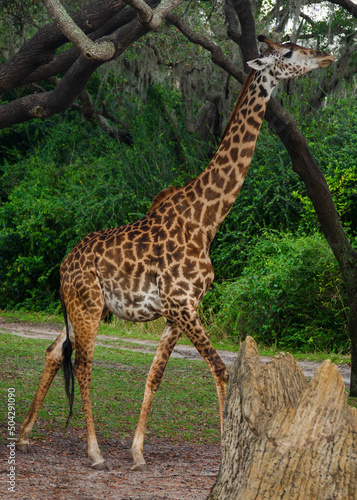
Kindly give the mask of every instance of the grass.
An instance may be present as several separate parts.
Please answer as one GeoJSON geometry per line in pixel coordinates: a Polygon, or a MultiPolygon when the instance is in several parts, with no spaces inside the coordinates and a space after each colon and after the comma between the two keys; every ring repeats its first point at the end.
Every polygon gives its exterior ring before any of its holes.
{"type": "Polygon", "coordinates": [[[18,321],[32,323],[47,323],[51,324],[51,323],[60,325],[64,324],[63,317],[62,315],[32,312],[31,311],[19,310],[12,311],[0,310],[0,317],[3,321],[8,322],[14,322],[18,321]]]}
{"type": "MultiPolygon", "coordinates": [[[[163,320],[147,324],[136,325],[116,319],[111,323],[101,325],[99,335],[114,337],[109,340],[110,346],[97,346],[95,350],[91,390],[94,416],[99,435],[105,438],[116,436],[120,439],[133,436],[138,419],[147,375],[153,358],[153,353],[142,353],[122,350],[126,347],[134,348],[133,344],[128,343],[125,338],[147,339],[158,341],[164,325],[163,320]]],[[[162,383],[156,395],[148,425],[148,440],[162,438],[180,441],[205,442],[219,442],[220,437],[217,398],[212,376],[204,362],[175,359],[171,359],[165,371],[162,383]]],[[[0,349],[2,353],[2,362],[0,368],[0,397],[6,401],[8,388],[12,387],[16,388],[16,416],[17,430],[25,417],[38,386],[43,370],[45,359],[45,351],[49,344],[48,340],[23,338],[1,332],[0,339],[0,349]]],[[[52,429],[63,430],[68,413],[68,405],[65,395],[62,373],[58,373],[54,380],[39,414],[39,423],[35,426],[32,437],[40,436],[52,429]]],[[[58,316],[17,312],[1,312],[0,317],[6,321],[24,321],[37,324],[41,323],[62,325],[62,318],[58,316]]],[[[74,413],[70,425],[81,429],[85,428],[79,389],[76,382],[75,392],[74,413]]],[[[348,362],[348,357],[321,353],[310,355],[303,353],[292,353],[296,358],[317,361],[329,358],[334,362],[348,362]]],[[[238,351],[237,345],[225,340],[220,342],[213,342],[216,348],[238,351]]],[[[260,354],[268,356],[277,354],[279,350],[259,348],[260,354]]],[[[6,405],[2,405],[2,422],[6,421],[6,405]]],[[[350,405],[357,408],[357,398],[349,398],[350,405]]],[[[186,338],[182,342],[189,343],[186,338]]]]}
{"type": "MultiPolygon", "coordinates": [[[[165,323],[165,319],[161,318],[155,321],[144,323],[136,323],[125,321],[114,316],[110,323],[101,322],[98,332],[98,336],[109,336],[113,338],[109,340],[101,339],[101,343],[106,342],[111,345],[115,345],[118,347],[135,349],[135,345],[125,339],[149,340],[153,342],[158,342],[163,331],[165,323]]],[[[60,326],[64,324],[62,315],[57,315],[24,311],[0,311],[0,317],[3,321],[12,322],[16,321],[37,324],[54,324],[60,326]]],[[[302,352],[289,349],[289,352],[298,360],[303,360],[319,362],[329,359],[334,363],[339,364],[343,364],[350,363],[351,359],[349,355],[339,353],[319,352],[302,352]]],[[[213,338],[210,339],[215,349],[235,352],[239,352],[239,344],[233,340],[228,338],[213,338]]],[[[258,345],[260,355],[265,356],[274,356],[281,352],[281,349],[271,346],[258,345]]],[[[192,345],[190,341],[183,335],[177,344],[192,345]]]]}
{"type": "MultiPolygon", "coordinates": [[[[219,442],[220,436],[219,427],[218,406],[215,387],[210,372],[204,362],[171,359],[166,369],[161,386],[155,397],[153,407],[148,425],[148,436],[155,439],[162,438],[180,441],[205,442],[219,442]]],[[[153,354],[144,354],[97,346],[95,351],[91,391],[94,416],[99,435],[105,438],[116,436],[120,439],[133,436],[138,419],[147,375],[153,358],[153,354]]],[[[16,388],[16,422],[19,426],[25,417],[38,386],[42,374],[48,341],[16,337],[10,334],[1,334],[0,339],[0,346],[3,362],[0,369],[0,394],[3,401],[7,399],[7,390],[11,387],[16,388]]],[[[59,372],[53,382],[41,408],[38,419],[40,424],[34,428],[32,438],[40,437],[46,430],[59,429],[64,426],[68,413],[68,404],[65,396],[63,378],[59,372]]],[[[75,392],[74,413],[70,425],[79,428],[85,428],[79,389],[76,382],[75,392]]],[[[6,406],[2,405],[2,422],[6,421],[6,406]]]]}

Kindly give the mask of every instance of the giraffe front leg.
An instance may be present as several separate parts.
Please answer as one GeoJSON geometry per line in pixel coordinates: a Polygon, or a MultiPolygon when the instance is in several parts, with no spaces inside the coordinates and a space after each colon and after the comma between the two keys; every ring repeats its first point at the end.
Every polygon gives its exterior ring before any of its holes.
{"type": "Polygon", "coordinates": [[[131,448],[134,464],[131,470],[140,471],[146,471],[147,467],[143,455],[143,446],[145,433],[148,419],[154,395],[160,384],[165,367],[172,352],[181,334],[180,330],[174,323],[168,322],[167,323],[159,343],[147,378],[143,402],[138,423],[131,448]]]}
{"type": "Polygon", "coordinates": [[[223,433],[223,410],[226,397],[229,376],[225,365],[213,347],[196,313],[195,313],[190,316],[186,314],[184,318],[177,319],[177,322],[209,366],[215,382],[218,397],[221,434],[223,433]]]}
{"type": "Polygon", "coordinates": [[[30,407],[27,415],[21,427],[19,438],[16,443],[16,449],[25,452],[29,452],[29,438],[37,417],[39,411],[53,379],[63,363],[63,357],[62,346],[66,338],[66,331],[64,328],[61,333],[46,351],[46,358],[44,371],[37,391],[34,399],[30,407]]]}

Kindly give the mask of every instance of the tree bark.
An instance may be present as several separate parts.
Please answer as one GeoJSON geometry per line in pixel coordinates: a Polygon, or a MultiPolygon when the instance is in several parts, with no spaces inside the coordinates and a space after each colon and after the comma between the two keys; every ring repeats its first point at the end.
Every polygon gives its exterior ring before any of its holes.
{"type": "Polygon", "coordinates": [[[65,36],[75,45],[79,48],[85,57],[89,59],[93,58],[101,60],[108,60],[112,58],[115,52],[115,47],[113,43],[104,41],[99,44],[96,44],[92,42],[73,20],[69,15],[59,0],[42,0],[50,16],[60,29],[65,36]]]}
{"type": "MultiPolygon", "coordinates": [[[[103,60],[87,59],[83,56],[79,56],[66,73],[64,77],[54,90],[37,94],[26,96],[1,106],[0,109],[0,129],[35,118],[47,118],[61,111],[68,109],[80,95],[93,72],[105,62],[103,60]]],[[[134,42],[150,31],[137,20],[133,20],[130,24],[124,27],[118,32],[114,33],[106,38],[116,44],[116,49],[114,57],[118,57],[134,42]]]]}
{"type": "Polygon", "coordinates": [[[233,368],[229,390],[225,405],[222,444],[222,457],[218,476],[207,500],[249,500],[266,498],[270,500],[317,499],[335,499],[352,500],[357,498],[357,410],[348,406],[344,384],[336,366],[329,361],[325,361],[308,384],[299,366],[290,354],[280,354],[264,366],[260,366],[256,342],[248,336],[241,348],[233,368]]]}

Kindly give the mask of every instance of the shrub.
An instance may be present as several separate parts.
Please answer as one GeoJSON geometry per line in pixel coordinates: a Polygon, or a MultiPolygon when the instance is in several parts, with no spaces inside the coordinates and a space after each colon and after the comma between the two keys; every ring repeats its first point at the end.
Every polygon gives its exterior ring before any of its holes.
{"type": "Polygon", "coordinates": [[[215,312],[211,330],[224,332],[240,341],[248,334],[265,345],[275,345],[281,348],[302,349],[308,351],[318,350],[345,351],[349,349],[349,345],[346,322],[347,318],[346,303],[341,275],[337,264],[329,247],[321,235],[303,236],[295,237],[290,234],[285,235],[265,234],[265,238],[260,238],[252,250],[247,265],[238,279],[217,284],[208,295],[204,302],[205,309],[211,308],[215,312]]]}
{"type": "MultiPolygon", "coordinates": [[[[33,310],[52,310],[58,308],[59,269],[61,262],[70,249],[88,233],[109,227],[115,227],[137,220],[145,214],[155,195],[177,179],[183,182],[201,169],[200,160],[190,161],[190,167],[181,165],[175,155],[175,143],[166,139],[171,135],[167,124],[155,106],[157,95],[163,95],[163,90],[153,88],[145,104],[133,98],[131,103],[127,103],[128,120],[133,139],[133,145],[123,144],[94,128],[71,111],[53,117],[47,121],[25,124],[1,132],[0,187],[0,309],[23,307],[33,310]]],[[[189,160],[195,156],[196,142],[181,130],[182,145],[189,160]]],[[[165,92],[165,104],[179,114],[181,105],[177,100],[176,92],[165,92]]]]}

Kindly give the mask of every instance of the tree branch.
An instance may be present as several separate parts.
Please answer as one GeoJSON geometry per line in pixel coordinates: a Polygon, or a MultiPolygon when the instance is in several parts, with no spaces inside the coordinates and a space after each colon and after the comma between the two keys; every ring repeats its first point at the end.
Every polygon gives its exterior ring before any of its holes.
{"type": "Polygon", "coordinates": [[[227,25],[227,33],[230,39],[234,41],[239,47],[240,44],[240,39],[241,35],[238,30],[238,25],[236,16],[234,8],[231,0],[228,0],[225,2],[224,9],[227,25]]]}
{"type": "Polygon", "coordinates": [[[155,9],[155,12],[162,18],[166,18],[166,16],[182,3],[183,3],[183,0],[164,0],[162,4],[155,9]]]}
{"type": "Polygon", "coordinates": [[[91,59],[108,60],[112,58],[115,52],[115,47],[111,42],[103,41],[97,44],[92,42],[71,18],[59,0],[42,0],[46,8],[48,13],[53,20],[59,27],[64,35],[83,53],[84,57],[91,59]]]}
{"type": "Polygon", "coordinates": [[[137,11],[138,17],[141,23],[146,26],[152,29],[157,29],[160,25],[162,20],[147,4],[144,0],[125,0],[127,4],[133,7],[137,11]]]}
{"type": "Polygon", "coordinates": [[[233,12],[239,13],[239,21],[241,30],[241,34],[237,42],[242,52],[246,73],[249,69],[246,62],[257,57],[258,55],[257,38],[254,19],[251,7],[251,3],[250,0],[227,0],[226,4],[228,9],[227,13],[230,14],[230,19],[228,32],[228,36],[238,31],[234,24],[237,24],[237,19],[233,12]]]}
{"type": "Polygon", "coordinates": [[[162,6],[153,9],[143,0],[125,0],[126,3],[131,6],[137,11],[140,22],[149,28],[153,30],[158,28],[165,17],[173,10],[184,1],[182,0],[166,0],[162,6]]]}
{"type": "Polygon", "coordinates": [[[246,77],[245,73],[234,65],[224,54],[220,47],[206,37],[191,30],[176,14],[171,13],[166,16],[166,20],[171,24],[178,28],[186,38],[192,42],[201,46],[208,50],[211,54],[213,62],[225,70],[240,82],[243,83],[246,77]]]}
{"type": "Polygon", "coordinates": [[[356,18],[357,18],[357,4],[356,4],[350,0],[328,0],[332,3],[338,5],[342,7],[349,12],[356,18]]]}
{"type": "MultiPolygon", "coordinates": [[[[46,118],[54,114],[69,108],[84,89],[87,82],[95,69],[106,62],[102,60],[88,59],[80,56],[67,72],[56,88],[52,91],[26,96],[9,103],[5,104],[0,107],[0,129],[35,118],[46,118]]],[[[130,45],[150,31],[142,25],[138,20],[135,20],[117,32],[106,38],[115,44],[116,48],[114,57],[119,57],[130,45]]]]}

